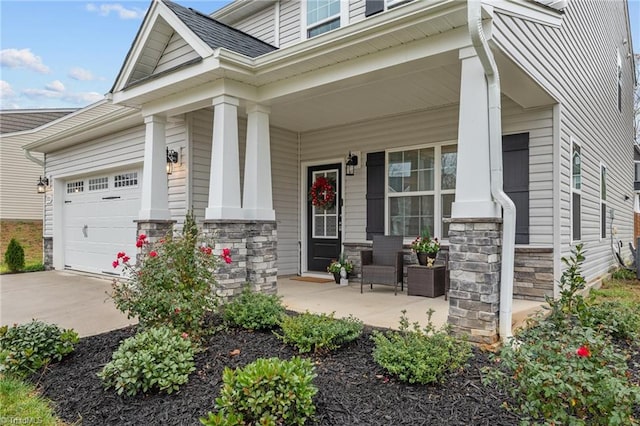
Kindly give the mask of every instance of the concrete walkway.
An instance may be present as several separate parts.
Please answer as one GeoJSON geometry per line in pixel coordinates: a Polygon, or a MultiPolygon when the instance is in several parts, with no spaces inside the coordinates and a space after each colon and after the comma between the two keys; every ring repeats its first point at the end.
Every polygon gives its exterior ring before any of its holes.
{"type": "MultiPolygon", "coordinates": [[[[34,319],[56,324],[63,328],[73,328],[82,336],[94,335],[136,323],[117,310],[107,293],[111,290],[111,279],[63,271],[42,272],[0,275],[0,325],[9,325],[28,322],[34,319]]],[[[351,314],[369,325],[397,329],[402,309],[406,310],[410,323],[417,321],[424,327],[427,319],[426,312],[430,309],[434,309],[432,321],[437,328],[445,323],[448,315],[448,303],[443,297],[431,298],[406,295],[406,288],[395,297],[392,287],[374,285],[373,291],[365,287],[364,293],[360,294],[359,282],[353,282],[346,286],[337,285],[334,281],[323,283],[308,282],[280,277],[278,281],[278,293],[282,298],[283,304],[290,310],[301,312],[328,313],[335,312],[335,317],[345,317],[351,314]]],[[[514,324],[522,322],[527,316],[540,309],[540,302],[514,300],[514,324]]]]}

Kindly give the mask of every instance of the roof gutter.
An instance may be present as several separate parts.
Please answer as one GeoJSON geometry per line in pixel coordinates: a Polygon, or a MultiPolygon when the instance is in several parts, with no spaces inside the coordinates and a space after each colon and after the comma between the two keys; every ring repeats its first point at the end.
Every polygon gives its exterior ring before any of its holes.
{"type": "Polygon", "coordinates": [[[502,145],[502,138],[500,84],[499,73],[492,53],[484,35],[482,24],[482,5],[480,0],[467,0],[467,12],[469,32],[473,46],[484,69],[488,85],[489,130],[490,172],[491,193],[494,198],[503,209],[503,231],[501,269],[499,326],[500,337],[503,342],[507,342],[513,337],[511,325],[512,319],[515,237],[515,228],[516,210],[515,205],[503,190],[502,145]]]}
{"type": "Polygon", "coordinates": [[[44,168],[45,166],[45,162],[33,156],[29,150],[25,149],[23,149],[24,153],[26,158],[35,163],[39,165],[44,168]]]}

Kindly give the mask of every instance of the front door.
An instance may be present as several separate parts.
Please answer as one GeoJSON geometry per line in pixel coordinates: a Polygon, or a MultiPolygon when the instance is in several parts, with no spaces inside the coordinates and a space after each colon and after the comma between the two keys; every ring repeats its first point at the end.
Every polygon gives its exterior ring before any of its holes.
{"type": "Polygon", "coordinates": [[[312,271],[319,271],[326,272],[328,266],[333,259],[338,259],[341,251],[341,207],[342,203],[341,184],[341,163],[309,167],[307,179],[308,183],[307,193],[310,194],[312,187],[316,182],[316,202],[315,206],[311,196],[308,197],[307,206],[307,270],[312,271]],[[326,193],[318,183],[324,180],[330,185],[335,194],[334,201],[325,205],[321,205],[326,198],[326,193]]]}

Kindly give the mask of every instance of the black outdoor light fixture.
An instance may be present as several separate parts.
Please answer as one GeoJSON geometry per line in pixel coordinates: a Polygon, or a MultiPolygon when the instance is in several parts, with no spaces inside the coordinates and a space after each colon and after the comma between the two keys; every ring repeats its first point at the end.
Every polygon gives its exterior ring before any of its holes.
{"type": "Polygon", "coordinates": [[[166,170],[167,174],[172,174],[173,170],[173,165],[178,162],[178,152],[172,149],[166,148],[166,162],[167,160],[166,170]]]}
{"type": "Polygon", "coordinates": [[[45,176],[44,178],[40,175],[37,185],[37,193],[42,194],[46,193],[46,189],[49,184],[49,179],[45,176]]]}
{"type": "Polygon", "coordinates": [[[354,176],[355,174],[355,168],[358,164],[358,156],[351,153],[351,150],[348,155],[346,163],[345,162],[346,168],[346,176],[354,176]]]}

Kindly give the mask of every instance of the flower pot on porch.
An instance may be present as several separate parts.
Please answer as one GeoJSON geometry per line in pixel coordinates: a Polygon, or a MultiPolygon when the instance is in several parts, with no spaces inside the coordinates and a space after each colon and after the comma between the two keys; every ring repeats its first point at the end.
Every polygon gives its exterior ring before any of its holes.
{"type": "Polygon", "coordinates": [[[419,265],[426,266],[427,264],[427,260],[428,258],[435,259],[437,255],[437,253],[418,252],[417,255],[419,265]]]}

